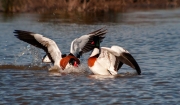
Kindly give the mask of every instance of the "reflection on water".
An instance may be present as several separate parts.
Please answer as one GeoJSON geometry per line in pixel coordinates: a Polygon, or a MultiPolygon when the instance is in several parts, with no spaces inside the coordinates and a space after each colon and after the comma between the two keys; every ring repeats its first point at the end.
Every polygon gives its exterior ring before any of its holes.
{"type": "Polygon", "coordinates": [[[0,20],[1,19],[0,21],[5,22],[7,22],[13,20],[17,15],[18,14],[6,13],[2,13],[0,14],[1,16],[0,20]]]}
{"type": "Polygon", "coordinates": [[[109,13],[103,12],[80,12],[82,13],[76,12],[64,12],[62,13],[53,13],[41,14],[39,18],[40,23],[41,22],[45,22],[50,21],[56,23],[71,23],[88,24],[96,24],[100,22],[116,22],[118,21],[117,18],[121,18],[121,16],[116,16],[119,14],[115,12],[107,12],[109,13]]]}
{"type": "MultiPolygon", "coordinates": [[[[55,24],[60,23],[70,23],[87,24],[95,24],[105,22],[114,22],[112,23],[120,22],[121,18],[123,18],[122,14],[121,13],[113,12],[107,12],[109,13],[103,12],[87,12],[89,13],[83,12],[82,13],[76,12],[69,12],[55,13],[51,13],[47,12],[49,13],[37,14],[33,14],[37,21],[40,22],[51,22],[55,24]]],[[[18,16],[23,16],[23,14],[15,13],[2,13],[1,16],[0,21],[4,22],[7,21],[12,21],[18,18],[20,17],[18,16]]],[[[31,13],[29,17],[27,13],[24,17],[24,18],[27,17],[32,18],[32,14],[31,13]]]]}
{"type": "Polygon", "coordinates": [[[146,11],[147,12],[142,11],[129,13],[116,14],[115,20],[105,22],[102,20],[88,24],[80,24],[82,20],[69,22],[70,20],[56,18],[46,15],[45,15],[41,21],[41,15],[35,14],[21,14],[17,15],[10,20],[4,21],[1,13],[0,22],[0,66],[0,95],[1,93],[0,104],[77,104],[131,104],[163,104],[167,105],[171,104],[176,105],[180,103],[180,78],[179,80],[180,72],[179,70],[180,66],[180,58],[179,54],[180,50],[180,36],[179,38],[180,30],[180,20],[179,9],[174,10],[146,11]],[[93,78],[89,77],[91,73],[87,67],[87,60],[89,53],[84,55],[81,59],[83,64],[82,68],[79,72],[63,75],[47,72],[50,65],[42,64],[41,59],[45,53],[43,51],[28,47],[28,44],[20,41],[13,36],[12,30],[19,29],[41,33],[41,34],[54,40],[58,45],[62,53],[68,53],[70,48],[70,42],[75,38],[105,26],[108,28],[108,32],[101,46],[105,46],[109,47],[113,45],[118,45],[123,47],[131,53],[137,61],[140,66],[142,71],[142,75],[132,75],[135,70],[125,65],[123,65],[119,72],[120,76],[116,78],[112,77],[107,78],[101,77],[93,78]]]}
{"type": "Polygon", "coordinates": [[[161,10],[157,10],[145,11],[120,13],[116,12],[86,12],[78,13],[80,12],[69,12],[53,13],[49,13],[49,12],[41,14],[27,14],[9,13],[5,13],[1,14],[0,21],[5,22],[19,20],[18,18],[21,17],[23,20],[23,17],[29,19],[34,20],[38,22],[49,22],[55,24],[73,23],[80,24],[99,24],[108,22],[109,23],[126,23],[130,24],[143,23],[147,23],[151,24],[168,22],[179,22],[180,13],[179,9],[174,9],[170,10],[166,10],[166,11],[161,10]]]}

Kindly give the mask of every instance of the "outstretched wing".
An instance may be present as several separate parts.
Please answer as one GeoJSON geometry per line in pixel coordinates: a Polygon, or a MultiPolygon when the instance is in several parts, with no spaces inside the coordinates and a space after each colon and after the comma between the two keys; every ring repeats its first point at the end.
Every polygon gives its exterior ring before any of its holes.
{"type": "Polygon", "coordinates": [[[98,30],[97,30],[86,35],[80,36],[82,37],[77,38],[72,41],[71,46],[70,53],[71,53],[75,56],[79,58],[82,54],[90,51],[93,50],[94,46],[93,41],[94,36],[98,36],[100,38],[100,42],[102,42],[105,37],[106,32],[107,34],[107,29],[102,28],[98,30]]]}
{"type": "Polygon", "coordinates": [[[57,62],[61,59],[61,52],[58,47],[56,43],[52,40],[43,36],[43,35],[38,34],[31,32],[19,30],[15,30],[14,33],[16,34],[15,36],[19,39],[30,44],[34,46],[42,49],[46,52],[48,56],[52,61],[52,62],[56,63],[57,62]]]}

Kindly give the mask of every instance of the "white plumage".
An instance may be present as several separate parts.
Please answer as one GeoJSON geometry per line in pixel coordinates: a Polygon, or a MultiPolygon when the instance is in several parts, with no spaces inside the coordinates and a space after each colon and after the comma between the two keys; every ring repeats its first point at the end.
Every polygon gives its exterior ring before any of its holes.
{"type": "Polygon", "coordinates": [[[101,42],[104,38],[105,33],[106,35],[106,29],[102,29],[104,28],[97,30],[86,35],[84,35],[78,38],[74,39],[71,43],[70,53],[66,57],[62,57],[62,54],[56,43],[53,40],[43,36],[43,35],[31,32],[19,30],[15,30],[14,33],[16,34],[15,36],[19,39],[30,44],[42,49],[46,52],[46,54],[43,59],[42,61],[46,63],[48,63],[50,62],[54,64],[54,67],[51,68],[55,69],[66,69],[67,64],[68,65],[72,65],[76,66],[80,64],[80,62],[78,58],[84,53],[88,52],[92,50],[94,45],[91,44],[93,38],[96,36],[100,37],[101,42]]]}
{"type": "Polygon", "coordinates": [[[140,74],[141,74],[141,70],[140,70],[139,66],[135,60],[128,51],[119,46],[112,46],[111,48],[105,47],[103,47],[99,48],[99,51],[97,51],[97,47],[96,49],[95,47],[92,53],[94,55],[91,55],[88,61],[90,70],[95,74],[98,75],[114,75],[118,74],[118,70],[120,69],[123,64],[124,63],[135,69],[136,69],[137,73],[140,74]],[[93,62],[94,64],[89,64],[93,62]],[[94,59],[94,62],[93,61],[94,59]]]}

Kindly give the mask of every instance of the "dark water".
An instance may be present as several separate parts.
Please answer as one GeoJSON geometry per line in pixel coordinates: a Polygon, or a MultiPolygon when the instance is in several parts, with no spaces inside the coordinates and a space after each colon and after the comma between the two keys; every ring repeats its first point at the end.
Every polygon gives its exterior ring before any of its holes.
{"type": "MultiPolygon", "coordinates": [[[[58,18],[60,19],[49,18],[42,22],[41,16],[34,14],[26,14],[10,15],[12,16],[1,14],[0,17],[0,83],[0,104],[20,104],[24,105],[29,104],[70,104],[77,105],[81,104],[85,105],[108,104],[148,104],[152,105],[156,104],[169,105],[176,105],[180,103],[180,45],[180,9],[176,9],[172,10],[159,10],[135,12],[129,13],[117,14],[114,18],[115,20],[110,19],[105,22],[99,21],[89,24],[84,24],[80,21],[68,22],[67,19],[58,18]],[[57,43],[62,53],[68,53],[70,48],[70,42],[75,38],[105,26],[108,28],[108,33],[101,45],[109,47],[113,45],[118,45],[127,49],[135,58],[140,66],[142,71],[142,75],[127,75],[115,78],[89,78],[90,70],[87,68],[86,63],[89,53],[84,55],[81,59],[83,63],[81,69],[74,71],[77,73],[72,73],[65,75],[58,75],[48,72],[49,65],[43,64],[40,62],[44,52],[35,48],[25,43],[20,41],[13,36],[13,30],[18,29],[36,32],[55,40],[57,43]]],[[[124,64],[119,73],[122,74],[129,72],[135,72],[129,67],[124,64]]]]}

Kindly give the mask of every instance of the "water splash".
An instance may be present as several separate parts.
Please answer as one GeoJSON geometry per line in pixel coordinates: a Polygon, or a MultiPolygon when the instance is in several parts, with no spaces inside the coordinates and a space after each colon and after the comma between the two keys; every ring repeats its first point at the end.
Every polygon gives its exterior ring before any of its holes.
{"type": "Polygon", "coordinates": [[[42,61],[41,52],[40,54],[40,49],[37,48],[31,45],[27,45],[29,46],[24,47],[21,52],[16,55],[15,57],[14,64],[17,65],[19,61],[22,62],[24,61],[20,60],[21,59],[25,56],[23,55],[26,55],[26,58],[30,60],[31,60],[31,62],[29,66],[27,67],[30,68],[34,66],[43,66],[42,61]],[[32,56],[29,56],[30,55],[32,56]]]}
{"type": "Polygon", "coordinates": [[[33,60],[32,58],[32,63],[30,64],[37,66],[38,65],[42,65],[42,58],[40,53],[40,49],[37,48],[31,45],[30,46],[30,55],[31,53],[33,60]]]}
{"type": "Polygon", "coordinates": [[[75,73],[82,74],[89,74],[88,67],[84,64],[82,64],[77,67],[72,67],[64,70],[60,70],[60,73],[64,74],[62,73],[68,74],[73,73],[77,74],[75,73]]]}
{"type": "MultiPolygon", "coordinates": [[[[49,71],[50,76],[57,76],[70,75],[68,74],[73,75],[88,75],[91,73],[88,71],[88,67],[84,64],[80,64],[82,65],[79,65],[79,67],[73,67],[66,69],[62,70],[57,68],[54,68],[50,70],[49,71]]],[[[54,67],[53,65],[52,67],[54,67]]]]}
{"type": "Polygon", "coordinates": [[[15,56],[14,64],[16,65],[17,64],[17,60],[19,60],[22,56],[30,51],[30,45],[29,45],[25,47],[24,47],[22,51],[15,56]]]}

